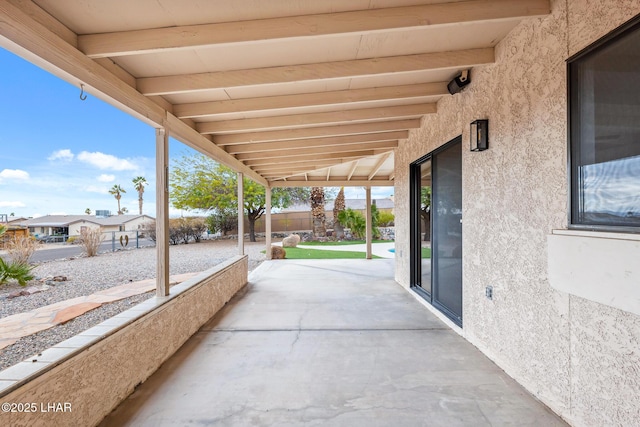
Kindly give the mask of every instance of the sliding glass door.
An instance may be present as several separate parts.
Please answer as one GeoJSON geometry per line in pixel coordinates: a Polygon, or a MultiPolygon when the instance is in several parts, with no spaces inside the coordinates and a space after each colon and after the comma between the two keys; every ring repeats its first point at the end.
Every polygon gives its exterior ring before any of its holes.
{"type": "Polygon", "coordinates": [[[457,324],[462,326],[462,189],[461,138],[459,137],[410,165],[411,167],[411,278],[414,289],[457,324]]]}

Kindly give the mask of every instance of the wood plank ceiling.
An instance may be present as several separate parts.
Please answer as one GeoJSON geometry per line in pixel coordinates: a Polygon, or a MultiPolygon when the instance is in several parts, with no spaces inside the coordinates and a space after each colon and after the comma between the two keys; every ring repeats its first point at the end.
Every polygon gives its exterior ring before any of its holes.
{"type": "Polygon", "coordinates": [[[0,44],[50,69],[75,84],[82,83],[102,97],[155,123],[165,125],[181,140],[263,183],[275,186],[298,185],[394,185],[394,150],[412,129],[419,128],[422,116],[437,113],[437,101],[448,94],[446,84],[463,70],[494,62],[494,46],[522,19],[549,14],[549,0],[322,0],[2,0],[0,7],[0,44]]]}

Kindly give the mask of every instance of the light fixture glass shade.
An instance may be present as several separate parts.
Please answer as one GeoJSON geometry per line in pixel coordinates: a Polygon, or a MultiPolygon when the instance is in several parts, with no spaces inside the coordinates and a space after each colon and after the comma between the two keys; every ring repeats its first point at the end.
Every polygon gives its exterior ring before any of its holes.
{"type": "Polygon", "coordinates": [[[482,151],[488,149],[488,120],[485,119],[481,120],[476,120],[470,123],[470,151],[482,151]]]}

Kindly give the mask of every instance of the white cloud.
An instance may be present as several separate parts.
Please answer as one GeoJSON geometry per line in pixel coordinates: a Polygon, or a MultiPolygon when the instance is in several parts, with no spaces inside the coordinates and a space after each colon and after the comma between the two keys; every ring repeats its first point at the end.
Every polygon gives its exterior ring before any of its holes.
{"type": "Polygon", "coordinates": [[[48,158],[49,161],[61,160],[67,162],[73,160],[74,156],[74,154],[68,149],[63,149],[55,151],[48,158]]]}
{"type": "Polygon", "coordinates": [[[82,187],[84,188],[82,189],[87,192],[102,194],[108,194],[108,189],[104,187],[91,185],[90,185],[82,187]]]}
{"type": "Polygon", "coordinates": [[[139,168],[129,160],[125,159],[121,159],[115,156],[98,152],[91,152],[83,151],[76,157],[81,161],[90,164],[102,170],[114,170],[118,171],[129,170],[136,170],[139,168]]]}
{"type": "Polygon", "coordinates": [[[96,179],[100,182],[104,182],[106,183],[113,182],[115,179],[115,175],[103,174],[102,174],[96,179]]]}
{"type": "Polygon", "coordinates": [[[30,178],[29,173],[23,170],[15,169],[5,169],[0,172],[0,180],[5,179],[23,180],[27,180],[30,178]]]}
{"type": "Polygon", "coordinates": [[[26,207],[26,206],[23,202],[17,201],[0,201],[0,207],[3,208],[19,208],[26,207]]]}

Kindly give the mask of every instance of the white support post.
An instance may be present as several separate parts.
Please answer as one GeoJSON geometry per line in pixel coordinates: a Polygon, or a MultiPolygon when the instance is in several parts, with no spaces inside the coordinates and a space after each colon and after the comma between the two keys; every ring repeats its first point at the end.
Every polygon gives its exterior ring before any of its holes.
{"type": "Polygon", "coordinates": [[[372,204],[371,195],[371,187],[366,187],[366,259],[372,259],[372,215],[371,202],[372,204]]]}
{"type": "Polygon", "coordinates": [[[271,222],[272,219],[271,214],[271,194],[272,192],[271,187],[265,187],[265,207],[266,211],[265,216],[265,229],[266,259],[268,260],[272,259],[271,244],[272,223],[271,222]]]}
{"type": "Polygon", "coordinates": [[[158,128],[156,131],[156,252],[157,256],[156,277],[156,296],[161,297],[169,295],[169,227],[168,214],[169,210],[168,173],[168,136],[166,128],[158,128]]]}
{"type": "Polygon", "coordinates": [[[238,204],[238,251],[239,255],[244,255],[244,199],[243,176],[243,172],[237,172],[237,182],[238,204]]]}

